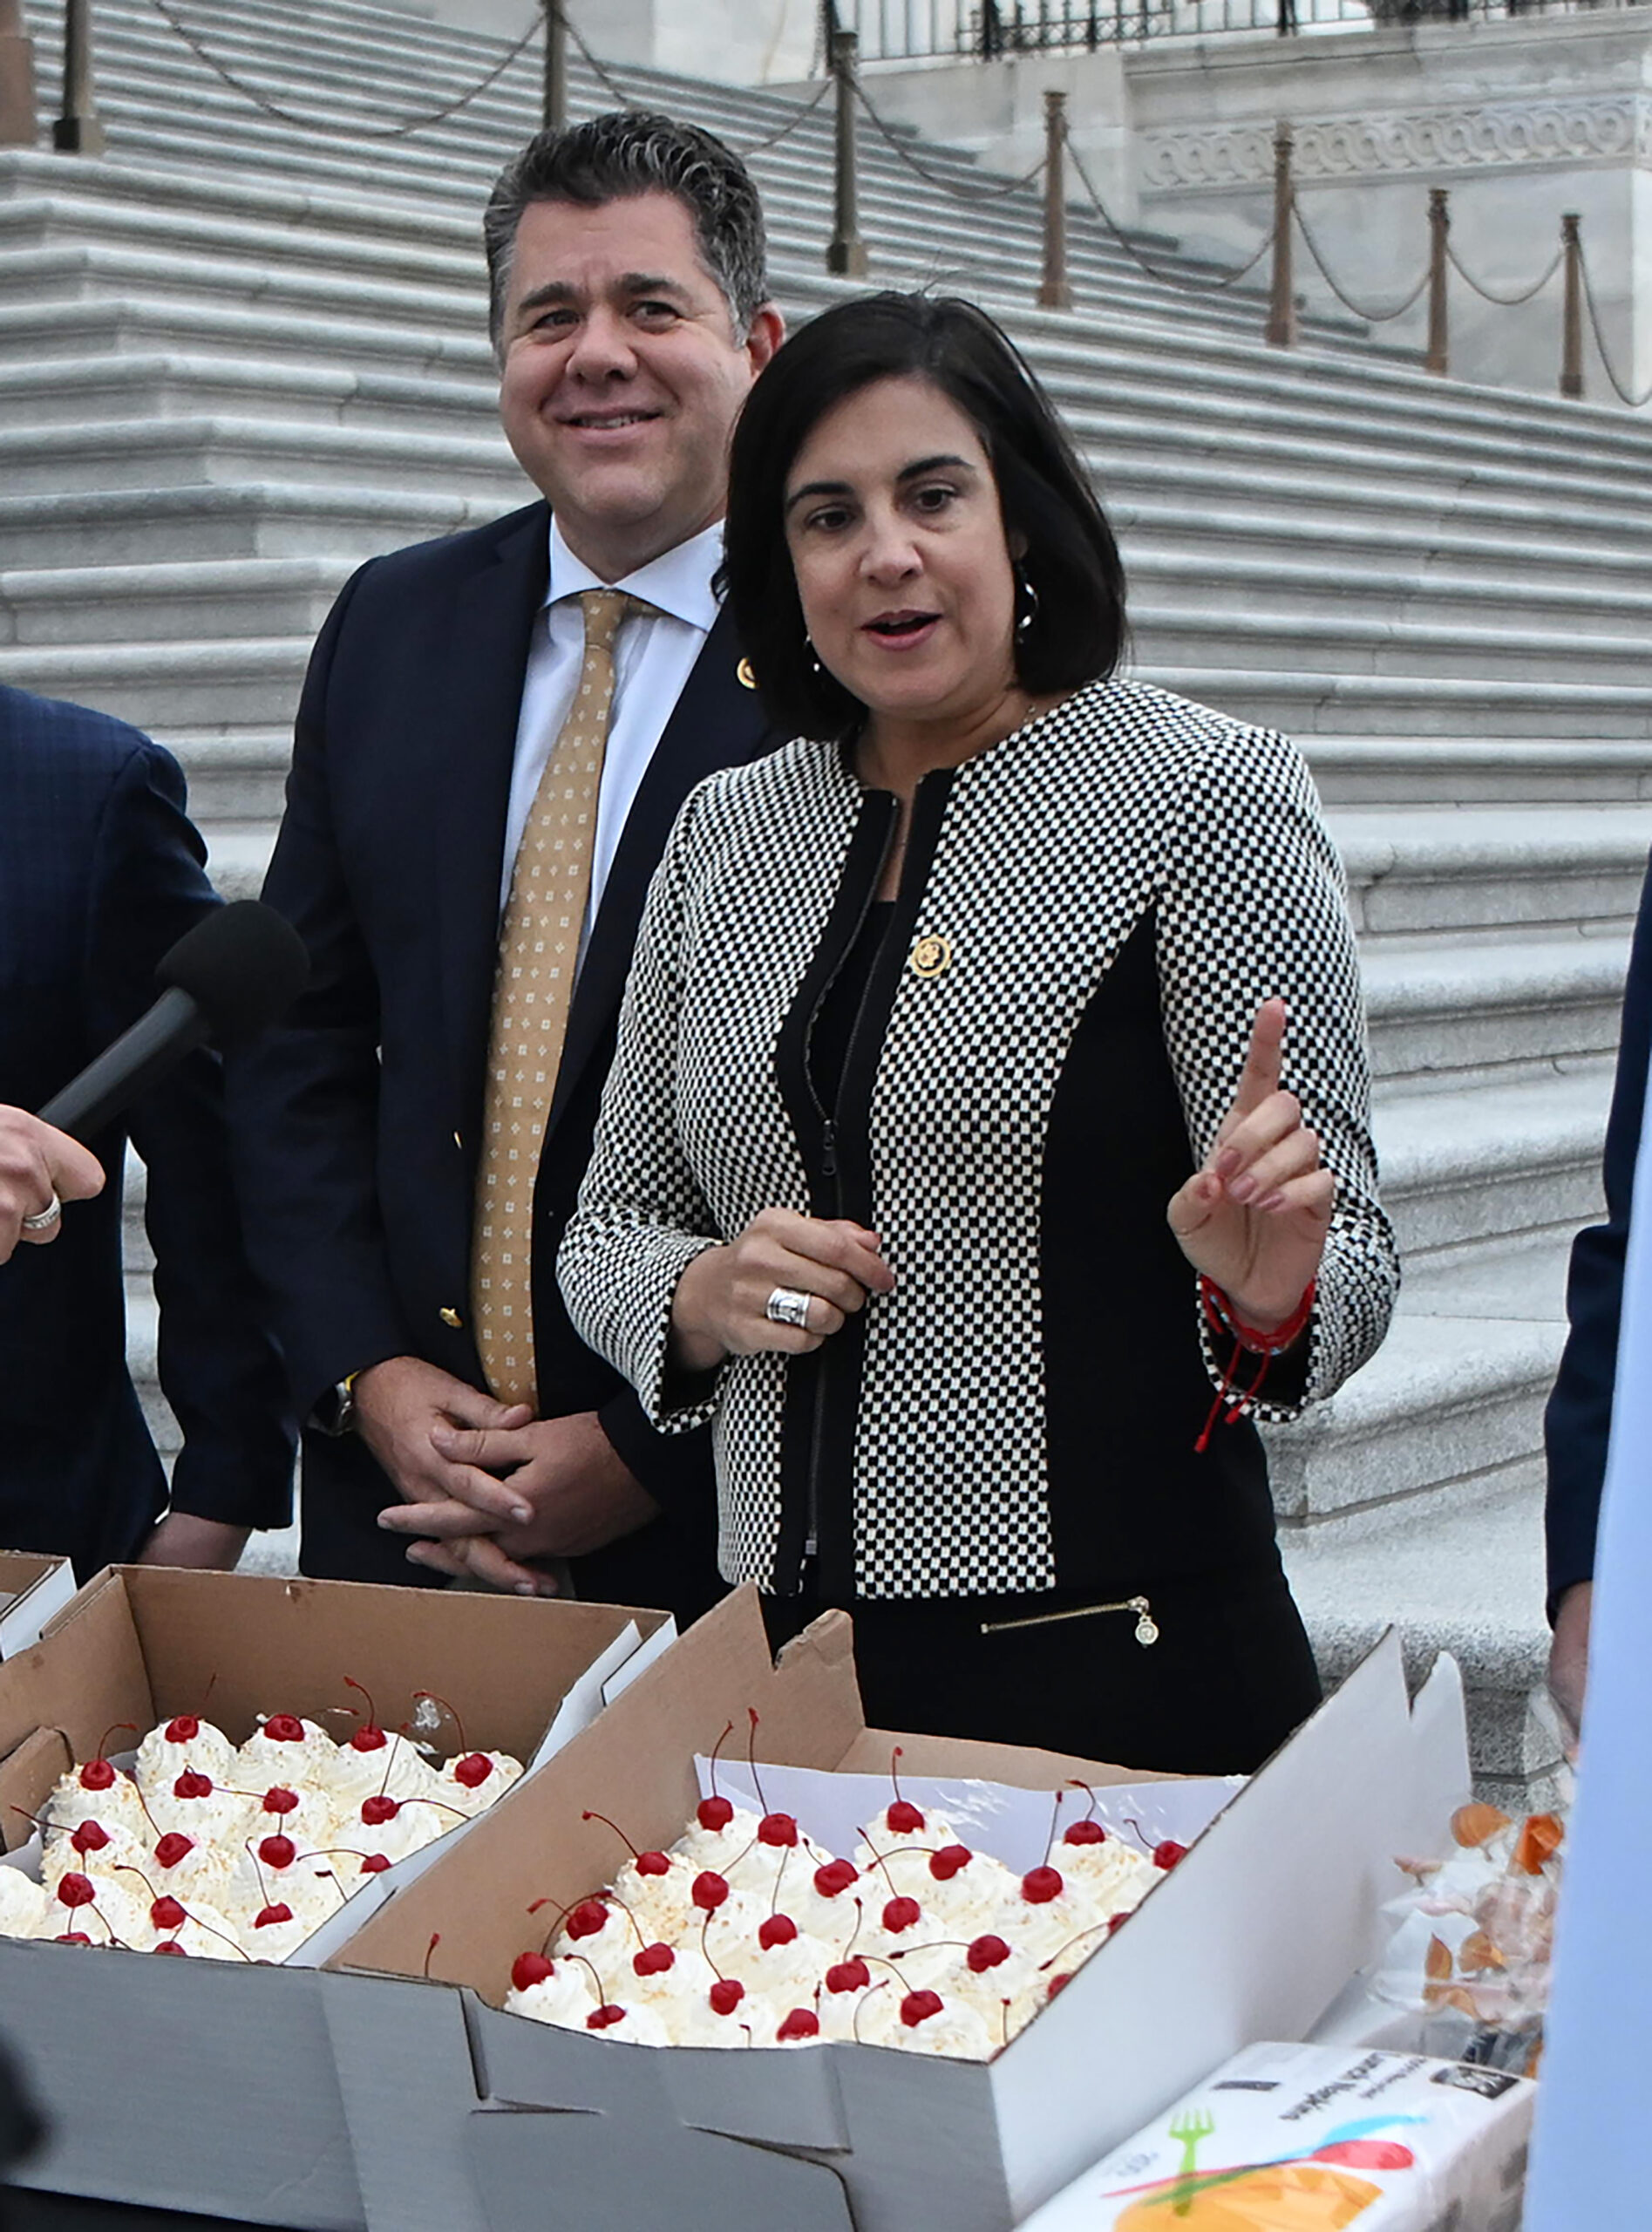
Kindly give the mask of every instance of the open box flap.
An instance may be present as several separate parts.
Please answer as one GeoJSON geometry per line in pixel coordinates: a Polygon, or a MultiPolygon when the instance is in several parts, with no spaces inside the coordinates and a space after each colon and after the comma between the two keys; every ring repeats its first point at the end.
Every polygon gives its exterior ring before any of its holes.
{"type": "Polygon", "coordinates": [[[990,2069],[1015,2215],[1027,2214],[1187,2086],[1254,2037],[1300,2037],[1341,1988],[1390,1890],[1395,1839],[1417,1805],[1451,1807],[1450,1787],[1423,1793],[1417,1772],[1449,1774],[1449,1745],[1415,1741],[1399,1640],[1390,1630],[1309,1721],[1264,1765],[1183,1861],[990,2069]]]}
{"type": "Polygon", "coordinates": [[[12,1552],[0,1552],[0,1659],[10,1657],[36,1643],[44,1626],[62,1610],[77,1593],[71,1564],[65,1558],[12,1552]]]}

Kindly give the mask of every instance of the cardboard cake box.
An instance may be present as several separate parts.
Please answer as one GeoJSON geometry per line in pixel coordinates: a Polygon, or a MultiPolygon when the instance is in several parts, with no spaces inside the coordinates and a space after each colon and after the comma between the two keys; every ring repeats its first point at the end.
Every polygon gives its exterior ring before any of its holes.
{"type": "Polygon", "coordinates": [[[608,1882],[617,1861],[612,1833],[583,1812],[608,1814],[641,1846],[678,1836],[700,1795],[694,1759],[755,1706],[760,1758],[800,1767],[883,1773],[899,1740],[903,1772],[1050,1791],[1073,1775],[1099,1786],[1148,1779],[1138,1772],[1032,1752],[867,1730],[860,1712],[847,1619],[828,1614],[771,1664],[756,1596],[745,1589],[725,1600],[547,1768],[363,1927],[321,1980],[369,2223],[375,2232],[523,2232],[602,2225],[606,2232],[726,2232],[731,2225],[785,2226],[786,2232],[1005,2232],[1201,2075],[1253,2038],[1300,2037],[1377,1946],[1380,1903],[1392,1892],[1393,1855],[1427,1841],[1468,1791],[1460,1682],[1445,1661],[1412,1712],[1397,1638],[1388,1637],[1300,1732],[1240,1791],[1130,1920],[996,2059],[981,2065],[859,2044],[734,2052],[636,2045],[502,2012],[513,1959],[543,1931],[526,1913],[535,1900],[573,1901],[608,1882]]]}
{"type": "MultiPolygon", "coordinates": [[[[16,1850],[63,1771],[182,1711],[202,1713],[239,1743],[271,1711],[297,1712],[343,1736],[353,1725],[338,1709],[363,1703],[343,1677],[365,1684],[387,1728],[412,1712],[415,1691],[438,1692],[461,1715],[467,1744],[533,1761],[588,1724],[628,1667],[667,1647],[675,1631],[667,1614],[629,1608],[143,1567],[106,1569],[51,1623],[38,1644],[0,1666],[0,1845],[16,1850]]],[[[24,2058],[52,2135],[25,2175],[37,2187],[328,2232],[350,2232],[364,2222],[314,1964],[278,1966],[183,1960],[0,1938],[0,2022],[24,2058]]],[[[327,1929],[348,1936],[353,1910],[385,1897],[469,1825],[371,1882],[327,1929]]]]}
{"type": "Polygon", "coordinates": [[[68,1559],[49,1555],[0,1550],[0,1660],[14,1656],[37,1641],[44,1627],[70,1602],[77,1588],[68,1559]]]}

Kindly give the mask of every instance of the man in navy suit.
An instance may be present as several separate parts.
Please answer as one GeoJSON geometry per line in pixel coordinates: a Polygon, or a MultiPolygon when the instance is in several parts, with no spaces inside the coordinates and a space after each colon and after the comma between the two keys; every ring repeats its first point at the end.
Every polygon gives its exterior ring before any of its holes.
{"type": "Polygon", "coordinates": [[[289,1020],[237,1065],[233,1085],[255,1262],[270,1288],[305,1432],[303,1563],[307,1573],[356,1579],[441,1580],[554,1593],[548,1562],[572,1558],[581,1594],[697,1612],[716,1593],[714,1494],[704,1437],[656,1437],[624,1384],[573,1335],[554,1279],[556,1249],[584,1170],[643,898],[678,806],[697,780],[775,744],[716,592],[729,438],[743,399],[783,332],[767,289],[760,208],[744,167],[711,136],[659,117],[626,112],[538,138],[501,174],[485,220],[506,434],[543,500],[480,530],[373,561],[348,583],[318,642],[302,701],[286,815],[264,893],[305,938],[313,976],[289,1020]],[[490,1392],[472,1324],[474,1209],[501,927],[525,828],[582,682],[587,603],[615,589],[642,601],[619,624],[581,953],[533,1192],[531,1316],[537,1401],[517,1408],[490,1392]]]}
{"type": "Polygon", "coordinates": [[[1574,1243],[1567,1290],[1568,1337],[1545,1418],[1547,1473],[1547,1524],[1549,1607],[1554,1630],[1551,1657],[1551,1688],[1575,1730],[1581,1721],[1587,1670],[1596,1538],[1611,1426],[1626,1257],[1635,1176],[1644,1122],[1649,1061],[1652,1055],[1652,877],[1642,890],[1627,981],[1618,1063],[1603,1160],[1608,1221],[1581,1231],[1574,1243]]]}
{"type": "MultiPolygon", "coordinates": [[[[147,1216],[161,1309],[160,1379],[185,1432],[169,1489],[126,1366],[120,1223],[124,1126],[91,1143],[109,1181],[90,1200],[86,1172],[49,1131],[4,1112],[0,1161],[25,1188],[35,1217],[62,1194],[64,1212],[30,1231],[0,1273],[0,1544],[69,1555],[82,1579],[105,1562],[142,1555],[159,1562],[233,1567],[251,1528],[282,1526],[289,1517],[293,1446],[282,1374],[242,1250],[229,1166],[219,1058],[203,1048],[141,1097],[132,1110],[129,1132],[148,1168],[147,1216]],[[31,1153],[44,1163],[31,1180],[24,1166],[31,1153]]],[[[24,1110],[43,1104],[153,1002],[155,964],[218,902],[203,872],[204,847],[186,815],[183,777],[171,756],[139,732],[101,714],[0,686],[0,1099],[24,1110]]]]}

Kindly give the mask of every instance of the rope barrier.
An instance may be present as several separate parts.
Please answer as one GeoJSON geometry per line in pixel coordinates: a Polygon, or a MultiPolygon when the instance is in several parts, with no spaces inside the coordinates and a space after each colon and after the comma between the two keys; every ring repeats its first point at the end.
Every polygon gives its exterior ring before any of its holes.
{"type": "Polygon", "coordinates": [[[445,106],[387,128],[370,128],[357,122],[342,123],[296,112],[273,101],[245,82],[214,55],[190,27],[179,19],[167,0],[151,0],[158,13],[205,67],[260,111],[275,119],[306,131],[335,133],[359,140],[391,140],[452,118],[492,87],[540,35],[542,19],[538,15],[527,31],[508,49],[500,62],[469,90],[445,106]]]}
{"type": "Polygon", "coordinates": [[[786,125],[762,140],[739,146],[734,151],[744,159],[768,150],[780,144],[812,115],[833,89],[833,79],[827,77],[812,97],[786,125]]]}
{"type": "Polygon", "coordinates": [[[1141,253],[1114,218],[1092,182],[1080,156],[1069,140],[1065,151],[1086,194],[1117,242],[1143,270],[1156,281],[1192,292],[1219,292],[1231,287],[1252,271],[1274,246],[1275,234],[1271,231],[1244,265],[1216,280],[1198,280],[1157,267],[1141,253]]]}
{"type": "Polygon", "coordinates": [[[1411,310],[1428,287],[1431,272],[1426,268],[1414,289],[1397,307],[1378,310],[1361,304],[1343,290],[1333,275],[1301,209],[1293,196],[1292,212],[1309,252],[1332,295],[1350,313],[1365,323],[1377,323],[1392,321],[1411,310]]]}
{"type": "Polygon", "coordinates": [[[559,0],[548,0],[548,10],[556,17],[587,65],[592,71],[602,86],[624,108],[639,108],[644,105],[623,89],[594,53],[559,0]]]}
{"type": "Polygon", "coordinates": [[[1547,286],[1561,267],[1565,255],[1564,248],[1557,251],[1553,260],[1537,282],[1523,291],[1509,296],[1500,295],[1486,288],[1468,272],[1448,242],[1445,252],[1451,267],[1471,289],[1488,303],[1499,307],[1510,308],[1520,306],[1531,300],[1547,286]]]}
{"type": "Polygon", "coordinates": [[[1027,188],[1045,169],[1045,158],[1041,155],[1037,162],[1020,178],[989,187],[962,187],[917,160],[874,106],[857,74],[853,80],[855,95],[887,143],[908,167],[933,186],[971,204],[995,201],[1027,188]]]}
{"type": "Polygon", "coordinates": [[[1631,410],[1638,410],[1652,399],[1652,384],[1638,397],[1632,394],[1620,381],[1608,350],[1589,276],[1587,257],[1585,254],[1580,257],[1584,300],[1597,351],[1608,382],[1620,401],[1631,410]]]}

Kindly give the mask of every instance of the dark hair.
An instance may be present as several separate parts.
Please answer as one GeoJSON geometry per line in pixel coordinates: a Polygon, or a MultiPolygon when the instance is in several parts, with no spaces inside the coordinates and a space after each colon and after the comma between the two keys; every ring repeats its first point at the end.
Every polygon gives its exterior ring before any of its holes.
{"type": "Polygon", "coordinates": [[[1021,618],[1013,649],[1017,681],[1035,696],[1070,690],[1112,673],[1125,643],[1125,579],[1116,541],[1084,470],[1050,402],[1008,336],[988,314],[964,300],[888,292],[838,304],[789,338],[753,386],[733,435],[723,577],[737,628],[769,709],[787,732],[819,737],[836,735],[863,713],[860,703],[810,657],[792,567],[785,562],[785,484],[796,458],[818,421],[845,398],[880,379],[914,376],[931,382],[970,419],[984,445],[995,476],[1006,536],[1026,546],[1016,565],[1021,618]]]}
{"type": "Polygon", "coordinates": [[[647,193],[665,193],[682,201],[693,221],[700,256],[727,303],[738,341],[745,339],[758,311],[770,298],[762,213],[755,185],[740,158],[711,133],[653,112],[625,111],[605,113],[574,126],[540,133],[506,165],[492,190],[482,223],[490,281],[490,334],[497,349],[501,337],[513,248],[522,214],[534,201],[565,201],[590,208],[647,193]]]}

